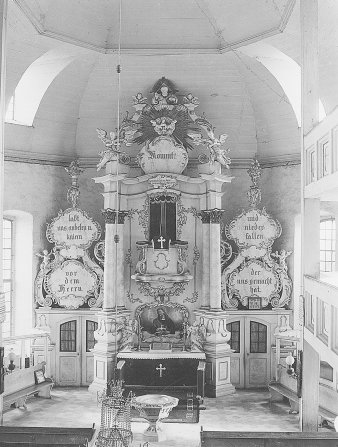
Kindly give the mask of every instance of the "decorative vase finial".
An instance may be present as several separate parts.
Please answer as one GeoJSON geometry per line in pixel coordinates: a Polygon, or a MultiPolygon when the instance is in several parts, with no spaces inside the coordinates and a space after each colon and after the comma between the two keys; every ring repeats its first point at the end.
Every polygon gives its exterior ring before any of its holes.
{"type": "Polygon", "coordinates": [[[257,159],[256,160],[255,158],[250,167],[247,171],[251,179],[252,184],[250,187],[249,191],[247,193],[250,205],[250,207],[255,208],[258,206],[261,201],[261,191],[259,187],[259,180],[261,176],[261,168],[259,163],[257,159]]]}
{"type": "Polygon", "coordinates": [[[69,167],[64,168],[70,176],[71,178],[71,186],[68,188],[67,193],[67,201],[71,204],[73,208],[77,208],[79,201],[80,193],[79,188],[78,181],[80,174],[85,170],[81,168],[80,167],[78,161],[79,160],[75,160],[70,163],[69,167]]]}

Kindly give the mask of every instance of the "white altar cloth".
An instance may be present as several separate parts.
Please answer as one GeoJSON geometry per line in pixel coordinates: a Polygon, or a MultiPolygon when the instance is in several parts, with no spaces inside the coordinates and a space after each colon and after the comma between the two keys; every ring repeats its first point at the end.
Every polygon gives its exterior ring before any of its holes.
{"type": "Polygon", "coordinates": [[[117,358],[120,359],[177,359],[175,358],[184,359],[191,359],[206,360],[205,352],[177,351],[173,352],[169,350],[150,350],[148,351],[122,351],[118,353],[117,358]]]}

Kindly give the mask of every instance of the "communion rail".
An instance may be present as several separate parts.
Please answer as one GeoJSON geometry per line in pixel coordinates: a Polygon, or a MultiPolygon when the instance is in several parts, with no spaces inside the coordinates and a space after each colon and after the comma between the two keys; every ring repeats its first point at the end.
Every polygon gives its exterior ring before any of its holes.
{"type": "Polygon", "coordinates": [[[338,433],[324,432],[326,433],[308,432],[230,432],[226,431],[222,432],[218,431],[204,431],[202,427],[201,434],[201,447],[281,447],[338,447],[338,433]]]}

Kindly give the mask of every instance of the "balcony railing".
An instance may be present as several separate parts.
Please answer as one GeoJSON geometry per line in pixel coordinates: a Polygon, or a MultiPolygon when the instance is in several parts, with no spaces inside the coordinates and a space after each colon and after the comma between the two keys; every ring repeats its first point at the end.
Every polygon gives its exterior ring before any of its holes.
{"type": "Polygon", "coordinates": [[[305,337],[311,340],[312,344],[316,345],[315,348],[320,352],[333,364],[338,366],[338,287],[321,281],[305,275],[304,281],[305,315],[305,337]]]}

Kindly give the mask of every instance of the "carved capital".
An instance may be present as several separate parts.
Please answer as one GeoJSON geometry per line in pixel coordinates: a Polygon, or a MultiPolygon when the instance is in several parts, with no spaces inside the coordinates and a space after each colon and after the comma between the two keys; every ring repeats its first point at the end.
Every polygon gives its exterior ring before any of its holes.
{"type": "Polygon", "coordinates": [[[117,223],[120,224],[124,224],[125,219],[128,215],[128,211],[118,211],[114,209],[107,208],[107,209],[102,210],[102,213],[104,217],[105,221],[105,223],[110,224],[115,224],[116,222],[116,216],[118,216],[117,219],[117,223]]]}
{"type": "Polygon", "coordinates": [[[222,219],[223,213],[224,215],[225,210],[214,208],[215,209],[205,210],[201,210],[200,212],[200,216],[202,220],[202,223],[220,223],[222,219]]]}
{"type": "Polygon", "coordinates": [[[199,213],[199,215],[201,218],[203,224],[206,223],[210,223],[210,215],[209,210],[201,210],[199,213]]]}

